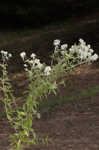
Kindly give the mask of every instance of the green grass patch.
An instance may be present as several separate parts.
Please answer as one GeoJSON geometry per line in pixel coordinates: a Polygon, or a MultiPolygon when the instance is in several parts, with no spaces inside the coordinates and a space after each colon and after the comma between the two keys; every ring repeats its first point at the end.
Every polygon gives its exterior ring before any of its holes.
{"type": "Polygon", "coordinates": [[[83,89],[78,92],[80,93],[74,93],[76,94],[69,97],[66,97],[62,99],[55,98],[51,100],[45,101],[43,101],[40,105],[40,109],[47,108],[51,108],[49,109],[53,108],[58,105],[62,105],[68,102],[74,101],[75,100],[79,100],[87,98],[90,98],[99,94],[99,86],[93,86],[95,87],[91,87],[85,90],[83,89]]]}
{"type": "MultiPolygon", "coordinates": [[[[74,93],[74,95],[67,97],[66,97],[62,99],[59,98],[59,99],[56,97],[50,100],[50,99],[47,101],[43,101],[40,105],[39,109],[41,110],[45,108],[48,109],[52,109],[56,107],[58,105],[62,105],[67,103],[68,102],[76,101],[77,99],[77,101],[83,99],[81,100],[88,98],[95,97],[93,96],[99,95],[99,86],[93,86],[95,87],[91,87],[87,89],[86,90],[82,89],[74,93]]],[[[5,112],[1,112],[0,114],[0,118],[5,118],[6,116],[5,112]]]]}

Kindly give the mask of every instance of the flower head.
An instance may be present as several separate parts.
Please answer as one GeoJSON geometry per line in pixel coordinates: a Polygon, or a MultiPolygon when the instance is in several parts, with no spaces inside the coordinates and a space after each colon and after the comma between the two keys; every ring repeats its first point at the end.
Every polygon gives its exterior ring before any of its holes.
{"type": "Polygon", "coordinates": [[[12,54],[7,52],[8,51],[5,51],[1,50],[1,52],[3,59],[6,59],[7,60],[12,57],[12,54]]]}
{"type": "Polygon", "coordinates": [[[21,53],[20,54],[21,58],[24,60],[26,56],[26,54],[27,53],[23,52],[21,53]]]}
{"type": "Polygon", "coordinates": [[[60,44],[60,40],[56,39],[55,41],[54,39],[53,45],[55,46],[59,46],[60,44]]]}
{"type": "Polygon", "coordinates": [[[91,54],[92,53],[95,51],[92,49],[89,50],[91,54]]]}
{"type": "Polygon", "coordinates": [[[67,44],[63,44],[62,46],[61,44],[61,50],[65,50],[68,46],[67,44]]]}
{"type": "Polygon", "coordinates": [[[32,53],[31,55],[31,59],[32,57],[34,59],[36,56],[36,54],[32,53]]]}
{"type": "Polygon", "coordinates": [[[6,51],[1,50],[1,54],[5,56],[7,56],[8,52],[6,51]]]}
{"type": "Polygon", "coordinates": [[[46,76],[50,75],[51,69],[51,67],[50,66],[46,66],[44,72],[44,73],[46,76]]]}
{"type": "Polygon", "coordinates": [[[9,58],[13,57],[12,56],[11,52],[10,54],[9,52],[9,58]]]}
{"type": "Polygon", "coordinates": [[[34,62],[37,66],[40,62],[40,59],[35,59],[34,62]]]}
{"type": "Polygon", "coordinates": [[[41,69],[43,66],[43,64],[39,62],[37,65],[37,68],[41,69]]]}
{"type": "Polygon", "coordinates": [[[64,50],[62,50],[61,53],[64,57],[65,55],[66,54],[64,50]]]}
{"type": "Polygon", "coordinates": [[[93,54],[95,55],[91,56],[91,61],[96,61],[99,57],[97,54],[93,54]]]}
{"type": "Polygon", "coordinates": [[[82,46],[87,44],[85,42],[84,40],[80,38],[79,41],[82,46]]]}

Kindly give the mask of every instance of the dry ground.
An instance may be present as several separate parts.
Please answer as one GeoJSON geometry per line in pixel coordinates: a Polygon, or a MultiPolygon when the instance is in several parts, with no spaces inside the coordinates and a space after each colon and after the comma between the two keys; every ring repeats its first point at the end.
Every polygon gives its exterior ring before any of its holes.
{"type": "MultiPolygon", "coordinates": [[[[36,121],[34,123],[37,130],[44,135],[48,135],[53,138],[53,142],[50,142],[48,146],[32,146],[26,150],[99,150],[99,94],[94,96],[90,96],[87,98],[72,101],[60,106],[56,106],[53,110],[45,110],[42,112],[41,119],[36,121]]],[[[99,18],[99,13],[95,14],[97,15],[87,16],[84,18],[76,18],[72,24],[64,26],[61,25],[53,27],[44,28],[44,31],[36,32],[31,36],[22,38],[22,37],[15,39],[17,40],[5,41],[4,43],[0,43],[0,48],[7,49],[15,54],[13,59],[11,63],[11,67],[9,69],[12,72],[11,77],[13,81],[13,86],[16,91],[16,96],[20,96],[23,88],[23,92],[27,84],[27,80],[25,74],[22,72],[18,72],[23,68],[20,64],[19,56],[18,56],[21,51],[26,50],[27,53],[35,52],[41,56],[42,56],[43,60],[48,60],[48,56],[52,51],[52,43],[54,39],[58,38],[67,43],[71,44],[78,40],[78,38],[84,38],[87,42],[92,44],[94,48],[98,51],[99,47],[99,23],[98,16],[99,18]],[[13,63],[14,67],[12,67],[13,63]]],[[[94,86],[99,85],[99,62],[96,63],[82,66],[77,68],[76,72],[71,75],[68,80],[72,81],[72,82],[67,82],[67,86],[65,88],[63,87],[60,88],[60,92],[58,96],[62,97],[69,96],[73,95],[81,89],[87,89],[94,86]],[[74,86],[70,86],[70,83],[74,86]]],[[[0,150],[8,150],[9,145],[8,136],[12,131],[12,130],[8,123],[6,119],[0,116],[0,150]]],[[[0,32],[1,35],[4,32],[0,32]]]]}
{"type": "MultiPolygon", "coordinates": [[[[32,146],[29,148],[24,150],[99,150],[99,94],[87,98],[73,101],[60,106],[56,106],[54,109],[50,110],[48,109],[44,111],[40,111],[42,112],[41,119],[35,121],[34,125],[38,132],[39,132],[44,135],[48,135],[49,137],[53,137],[53,141],[49,142],[48,146],[41,146],[43,145],[36,146],[32,146]]],[[[63,97],[68,95],[72,95],[73,91],[74,89],[74,91],[78,89],[86,89],[86,90],[90,87],[94,86],[99,85],[99,69],[98,64],[99,62],[96,63],[82,66],[77,68],[75,72],[73,73],[69,79],[72,81],[73,86],[69,86],[71,82],[67,82],[67,86],[65,88],[61,87],[60,90],[61,90],[59,94],[63,97]]],[[[11,134],[11,128],[8,124],[7,120],[5,118],[1,118],[0,121],[0,150],[8,150],[8,143],[9,145],[8,139],[8,135],[11,134]]],[[[23,86],[27,85],[26,76],[25,78],[24,73],[22,74],[11,75],[14,82],[14,86],[21,91],[23,86]],[[22,83],[23,79],[24,80],[23,84],[19,84],[22,83]]]]}

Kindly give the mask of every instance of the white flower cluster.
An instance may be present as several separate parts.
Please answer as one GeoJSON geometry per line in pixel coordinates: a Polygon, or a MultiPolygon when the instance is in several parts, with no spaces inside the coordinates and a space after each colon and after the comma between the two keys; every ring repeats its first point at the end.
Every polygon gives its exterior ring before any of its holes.
{"type": "Polygon", "coordinates": [[[8,51],[1,50],[2,58],[7,60],[12,57],[12,54],[7,52],[8,51]]]}
{"type": "Polygon", "coordinates": [[[46,66],[44,70],[44,74],[47,76],[50,75],[51,71],[51,67],[50,66],[46,66]]]}
{"type": "Polygon", "coordinates": [[[20,53],[20,55],[24,62],[25,56],[26,58],[26,53],[25,52],[21,52],[23,53],[20,53]]]}
{"type": "Polygon", "coordinates": [[[58,39],[54,40],[53,45],[55,46],[59,46],[60,45],[60,41],[61,40],[58,39]]]}
{"type": "Polygon", "coordinates": [[[54,53],[58,53],[59,52],[63,55],[65,55],[65,51],[67,50],[68,46],[67,44],[60,45],[61,41],[59,39],[55,39],[57,40],[54,40],[53,44],[55,47],[55,49],[54,53]]]}
{"type": "Polygon", "coordinates": [[[65,56],[68,46],[67,44],[63,44],[62,46],[61,44],[61,53],[64,57],[65,56]]]}
{"type": "Polygon", "coordinates": [[[93,54],[94,50],[92,48],[91,50],[91,45],[86,45],[86,43],[83,39],[79,39],[79,44],[78,45],[74,44],[76,45],[72,45],[72,46],[69,50],[72,54],[76,54],[80,59],[82,61],[88,61],[88,62],[92,61],[96,61],[98,59],[98,55],[97,54],[93,54]]]}
{"type": "Polygon", "coordinates": [[[86,43],[83,39],[79,39],[79,43],[77,46],[76,44],[72,45],[70,49],[67,50],[68,46],[67,44],[60,45],[60,40],[56,39],[58,40],[54,40],[53,45],[54,43],[55,49],[54,53],[61,53],[61,55],[65,56],[66,52],[66,51],[74,55],[74,58],[75,57],[79,58],[81,60],[79,61],[84,61],[91,62],[92,60],[92,62],[97,60],[99,57],[97,54],[93,54],[94,52],[94,50],[90,47],[92,46],[88,44],[87,46],[86,43]],[[75,55],[73,54],[77,54],[75,55]]]}
{"type": "Polygon", "coordinates": [[[43,64],[41,64],[39,59],[37,59],[35,54],[33,52],[30,57],[32,58],[28,59],[25,60],[26,57],[26,53],[25,52],[21,52],[23,53],[20,53],[20,55],[23,60],[24,61],[26,61],[25,62],[24,66],[26,71],[28,66],[27,64],[29,64],[32,68],[33,69],[37,68],[41,69],[43,66],[43,64]]]}
{"type": "Polygon", "coordinates": [[[25,62],[24,67],[25,67],[25,71],[28,71],[28,63],[32,69],[40,69],[41,71],[43,71],[44,75],[48,76],[48,75],[50,75],[51,72],[51,67],[50,66],[44,66],[45,65],[40,62],[40,59],[38,59],[36,58],[36,54],[33,53],[31,54],[30,59],[26,59],[26,53],[25,52],[20,53],[20,55],[24,62],[25,62]],[[26,60],[25,60],[26,59],[26,60]]]}

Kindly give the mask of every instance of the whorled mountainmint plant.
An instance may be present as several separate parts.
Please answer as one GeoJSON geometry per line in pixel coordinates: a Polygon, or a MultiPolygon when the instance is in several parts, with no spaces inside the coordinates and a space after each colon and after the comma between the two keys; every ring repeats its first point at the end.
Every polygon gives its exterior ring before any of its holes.
{"type": "Polygon", "coordinates": [[[79,44],[75,44],[70,47],[66,44],[61,45],[61,41],[58,39],[53,41],[53,43],[55,47],[54,54],[53,52],[52,58],[51,65],[49,66],[44,63],[41,63],[40,59],[37,58],[36,54],[32,53],[28,59],[27,56],[25,52],[20,53],[21,58],[23,59],[24,65],[24,70],[26,71],[27,77],[29,81],[29,85],[27,86],[26,95],[26,99],[23,101],[22,99],[21,105],[22,106],[18,105],[17,99],[13,94],[12,87],[8,77],[7,66],[7,62],[12,56],[12,54],[11,54],[6,51],[1,50],[2,61],[0,65],[2,72],[2,76],[0,80],[2,86],[0,87],[2,94],[3,92],[3,97],[1,98],[0,99],[4,104],[7,117],[9,121],[14,129],[15,133],[11,136],[12,150],[21,150],[26,146],[32,144],[37,144],[42,141],[43,142],[47,142],[47,137],[45,138],[41,138],[38,133],[34,130],[33,125],[35,118],[40,118],[40,113],[38,108],[40,103],[40,100],[42,100],[46,97],[52,92],[56,94],[56,90],[57,90],[59,84],[64,84],[64,80],[63,79],[57,83],[57,79],[66,72],[69,71],[76,66],[76,65],[95,61],[98,59],[98,55],[93,53],[95,52],[94,51],[89,44],[87,45],[85,41],[81,39],[79,39],[79,44]]]}

